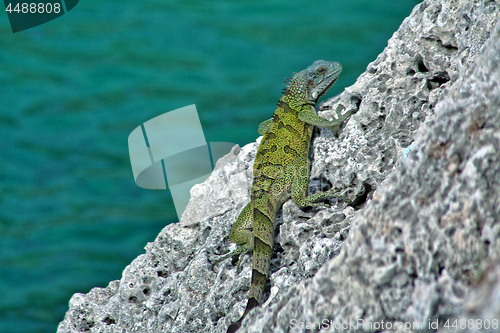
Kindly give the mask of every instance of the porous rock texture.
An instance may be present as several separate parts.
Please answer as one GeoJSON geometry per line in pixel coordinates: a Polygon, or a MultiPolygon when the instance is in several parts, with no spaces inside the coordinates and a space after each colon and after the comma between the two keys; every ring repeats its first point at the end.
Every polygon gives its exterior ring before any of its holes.
{"type": "MultiPolygon", "coordinates": [[[[301,211],[290,201],[286,202],[277,220],[277,231],[270,279],[264,305],[252,310],[238,332],[333,332],[428,331],[499,332],[500,306],[500,46],[499,2],[484,0],[427,0],[417,6],[390,40],[386,48],[353,85],[338,96],[320,104],[320,115],[330,119],[339,103],[347,109],[359,107],[359,111],[346,122],[337,135],[328,130],[318,130],[312,146],[311,191],[322,190],[326,186],[349,186],[346,193],[356,199],[352,207],[332,200],[333,207],[301,211]],[[458,323],[473,319],[475,324],[451,327],[456,318],[458,323]],[[489,329],[477,324],[490,322],[489,329]]],[[[229,259],[215,266],[215,273],[210,267],[213,260],[235,248],[228,240],[229,229],[249,199],[253,160],[258,142],[240,148],[236,147],[218,163],[209,180],[192,188],[192,198],[180,222],[165,227],[155,241],[146,245],[146,251],[125,268],[122,279],[71,298],[68,311],[57,332],[222,332],[242,315],[250,282],[251,260],[246,260],[239,275],[229,259]]]]}

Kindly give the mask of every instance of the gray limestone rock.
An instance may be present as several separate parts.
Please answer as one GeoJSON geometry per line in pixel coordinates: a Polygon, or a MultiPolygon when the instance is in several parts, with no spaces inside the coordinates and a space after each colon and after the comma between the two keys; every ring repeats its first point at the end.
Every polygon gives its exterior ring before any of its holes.
{"type": "MultiPolygon", "coordinates": [[[[252,310],[239,332],[283,332],[386,331],[409,332],[421,327],[423,331],[449,330],[444,326],[449,321],[450,331],[494,332],[493,319],[500,319],[500,105],[500,5],[493,1],[427,0],[417,6],[389,41],[387,47],[350,88],[320,105],[320,115],[332,118],[338,103],[348,109],[358,107],[359,111],[344,124],[338,133],[318,129],[312,148],[311,192],[334,186],[347,186],[348,195],[357,199],[352,207],[333,201],[333,208],[301,211],[291,202],[285,203],[278,219],[271,275],[263,306],[252,310]],[[451,327],[455,319],[464,322],[474,319],[475,327],[451,327]],[[476,326],[490,321],[490,328],[476,326]]],[[[146,245],[146,252],[126,267],[121,280],[111,282],[107,288],[94,288],[87,294],[74,294],[65,318],[59,325],[58,332],[225,332],[228,325],[242,315],[250,282],[251,260],[246,260],[239,274],[228,258],[211,269],[211,261],[235,248],[228,240],[229,230],[249,198],[253,161],[258,142],[240,148],[236,147],[220,161],[209,179],[191,190],[191,200],[180,222],[165,227],[155,241],[146,245]]]]}

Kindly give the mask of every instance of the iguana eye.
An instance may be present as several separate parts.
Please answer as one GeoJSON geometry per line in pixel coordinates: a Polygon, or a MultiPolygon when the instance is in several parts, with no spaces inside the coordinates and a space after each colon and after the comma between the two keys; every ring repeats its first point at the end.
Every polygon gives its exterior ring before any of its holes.
{"type": "Polygon", "coordinates": [[[318,69],[318,73],[320,74],[324,74],[326,70],[324,67],[322,67],[318,69]]]}

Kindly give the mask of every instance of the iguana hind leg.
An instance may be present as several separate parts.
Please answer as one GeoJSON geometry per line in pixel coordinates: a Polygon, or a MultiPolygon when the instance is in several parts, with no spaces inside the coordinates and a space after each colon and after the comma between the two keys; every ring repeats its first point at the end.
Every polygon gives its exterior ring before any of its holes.
{"type": "Polygon", "coordinates": [[[252,204],[250,201],[242,211],[231,229],[229,236],[230,241],[239,245],[237,249],[216,259],[212,264],[212,271],[216,264],[232,256],[234,265],[237,261],[237,272],[241,272],[241,265],[243,257],[246,253],[252,253],[254,245],[253,228],[253,217],[252,204]]]}
{"type": "MultiPolygon", "coordinates": [[[[254,247],[253,256],[253,265],[251,281],[247,305],[241,318],[237,321],[231,324],[226,333],[234,333],[240,327],[243,320],[250,311],[252,309],[260,304],[262,300],[265,285],[268,278],[274,238],[274,228],[275,218],[271,219],[268,212],[264,213],[259,209],[253,207],[254,233],[252,243],[254,247]]],[[[267,200],[267,204],[263,207],[269,207],[274,205],[269,196],[264,196],[260,198],[253,198],[253,203],[258,202],[261,207],[267,200]]],[[[275,217],[274,210],[272,216],[275,217]]]]}

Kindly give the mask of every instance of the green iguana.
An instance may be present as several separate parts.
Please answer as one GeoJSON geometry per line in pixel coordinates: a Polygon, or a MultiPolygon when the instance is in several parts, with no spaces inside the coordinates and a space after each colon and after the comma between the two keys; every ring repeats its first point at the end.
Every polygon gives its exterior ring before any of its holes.
{"type": "Polygon", "coordinates": [[[283,203],[290,197],[299,208],[327,205],[318,201],[328,197],[334,197],[344,200],[348,200],[343,196],[337,195],[340,189],[335,188],[307,196],[310,174],[310,163],[308,156],[314,126],[330,128],[336,131],[345,120],[357,110],[348,111],[342,117],[340,106],[336,111],[338,118],[331,121],[317,116],[315,106],[319,97],[325,93],[337,80],[342,68],[338,62],[318,60],[306,69],[292,76],[272,118],[259,125],[259,134],[264,135],[256,154],[253,171],[254,175],[250,201],[240,214],[229,235],[230,240],[240,246],[235,251],[220,258],[213,264],[232,256],[235,263],[238,259],[238,271],[240,271],[241,255],[253,251],[253,268],[248,303],[243,315],[238,321],[231,324],[226,332],[230,333],[235,332],[241,325],[242,320],[250,310],[261,303],[265,285],[268,279],[273,246],[276,215],[283,203]]]}

